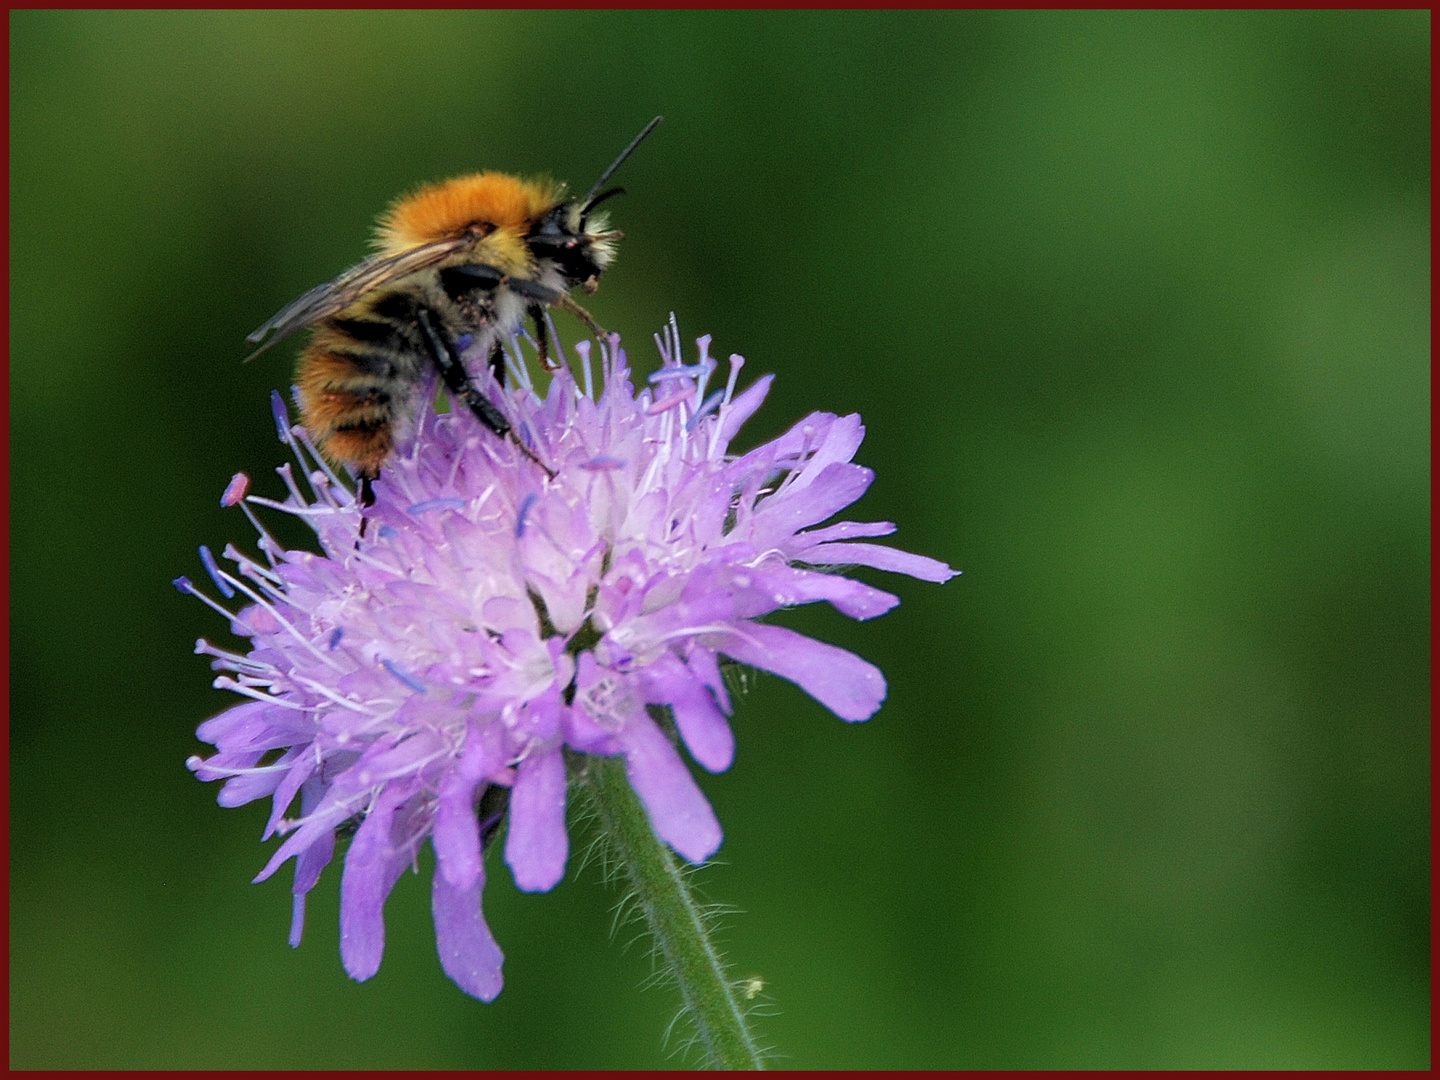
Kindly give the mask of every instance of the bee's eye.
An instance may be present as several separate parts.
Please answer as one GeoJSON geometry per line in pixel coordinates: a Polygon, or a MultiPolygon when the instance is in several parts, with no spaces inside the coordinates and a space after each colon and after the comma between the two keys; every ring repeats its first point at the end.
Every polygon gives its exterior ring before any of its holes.
{"type": "Polygon", "coordinates": [[[553,242],[564,238],[565,232],[561,225],[557,212],[553,211],[538,222],[531,233],[532,238],[553,242]]]}
{"type": "Polygon", "coordinates": [[[560,216],[561,211],[557,209],[536,224],[529,237],[531,244],[546,249],[563,249],[569,247],[572,241],[572,233],[566,229],[560,216]]]}

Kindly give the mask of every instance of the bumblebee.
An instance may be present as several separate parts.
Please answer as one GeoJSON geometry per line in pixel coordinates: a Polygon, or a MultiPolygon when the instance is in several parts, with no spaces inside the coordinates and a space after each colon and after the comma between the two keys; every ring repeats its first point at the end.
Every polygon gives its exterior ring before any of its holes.
{"type": "Polygon", "coordinates": [[[623,238],[595,208],[624,188],[600,189],[662,119],[657,116],[622,152],[581,199],[566,199],[564,184],[485,171],[429,185],[396,200],[377,222],[375,254],[296,300],[246,338],[258,347],[251,358],[300,328],[315,328],[297,363],[297,400],[304,425],[326,456],[350,468],[359,483],[362,506],[374,504],[373,484],[431,373],[437,373],[456,402],[463,402],[496,437],[509,437],[526,456],[553,475],[516,436],[502,412],[480,391],[461,354],[483,357],[497,383],[504,381],[503,343],[520,331],[527,316],[532,321],[542,364],[549,365],[545,312],[550,306],[570,310],[598,335],[604,335],[591,316],[569,294],[579,287],[592,295],[614,258],[616,242],[623,238]]]}

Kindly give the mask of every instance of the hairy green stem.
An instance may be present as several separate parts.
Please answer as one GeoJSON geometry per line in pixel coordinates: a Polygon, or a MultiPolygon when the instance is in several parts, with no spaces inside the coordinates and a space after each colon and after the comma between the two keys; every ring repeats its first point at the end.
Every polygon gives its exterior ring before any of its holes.
{"type": "Polygon", "coordinates": [[[710,939],[704,915],[696,903],[681,868],[667,846],[654,833],[647,814],[628,781],[622,757],[589,756],[574,776],[589,791],[600,827],[615,859],[624,867],[664,963],[674,977],[710,1068],[763,1070],[763,1061],[719,956],[710,939]]]}

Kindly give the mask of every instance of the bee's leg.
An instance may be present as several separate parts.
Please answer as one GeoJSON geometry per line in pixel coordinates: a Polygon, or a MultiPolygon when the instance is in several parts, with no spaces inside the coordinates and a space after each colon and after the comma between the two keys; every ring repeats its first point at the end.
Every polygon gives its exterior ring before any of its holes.
{"type": "Polygon", "coordinates": [[[519,449],[553,479],[556,474],[546,466],[516,437],[508,421],[495,405],[474,387],[452,343],[434,327],[429,311],[422,307],[417,311],[417,319],[425,339],[430,356],[446,385],[454,397],[464,402],[479,420],[496,435],[503,438],[508,436],[519,449]]]}
{"type": "Polygon", "coordinates": [[[558,370],[558,366],[550,359],[548,351],[548,333],[544,318],[544,308],[538,304],[533,304],[526,310],[535,325],[535,335],[540,362],[543,368],[548,371],[558,370]]]}
{"type": "Polygon", "coordinates": [[[358,535],[358,540],[363,540],[365,536],[369,518],[364,515],[363,511],[375,505],[375,495],[373,487],[373,476],[368,473],[362,473],[359,478],[359,490],[358,503],[362,510],[358,535]]]}
{"type": "Polygon", "coordinates": [[[502,345],[497,335],[487,362],[497,384],[505,386],[505,357],[502,345]]]}
{"type": "Polygon", "coordinates": [[[582,321],[596,338],[603,341],[608,335],[606,331],[598,325],[589,312],[577,303],[567,294],[562,294],[556,304],[556,305],[570,312],[582,321]]]}
{"type": "Polygon", "coordinates": [[[552,306],[560,307],[578,317],[596,337],[603,340],[607,335],[586,309],[574,301],[568,294],[537,283],[521,279],[507,278],[503,283],[520,296],[552,306]]]}
{"type": "Polygon", "coordinates": [[[509,423],[500,411],[473,386],[452,344],[435,329],[428,310],[420,307],[417,316],[431,358],[450,392],[468,406],[480,421],[499,437],[506,437],[511,429],[509,423]]]}

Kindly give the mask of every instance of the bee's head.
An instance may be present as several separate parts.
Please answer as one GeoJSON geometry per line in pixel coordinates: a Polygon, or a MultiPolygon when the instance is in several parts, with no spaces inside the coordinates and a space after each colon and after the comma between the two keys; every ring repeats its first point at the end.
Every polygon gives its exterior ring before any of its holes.
{"type": "Polygon", "coordinates": [[[560,202],[539,219],[526,238],[537,257],[550,259],[556,266],[570,288],[583,285],[588,292],[594,292],[600,275],[613,263],[616,243],[624,234],[610,228],[605,214],[596,212],[598,206],[610,198],[625,193],[621,187],[600,190],[619,167],[660,122],[661,117],[655,117],[601,175],[583,199],[560,202]]]}
{"type": "MultiPolygon", "coordinates": [[[[526,239],[537,258],[550,259],[565,280],[567,289],[582,286],[593,293],[599,277],[614,261],[616,241],[623,239],[623,233],[610,229],[606,214],[593,212],[598,200],[591,200],[588,204],[573,200],[559,203],[539,219],[526,239]]],[[[623,189],[614,189],[603,197],[620,193],[623,189]]]]}

